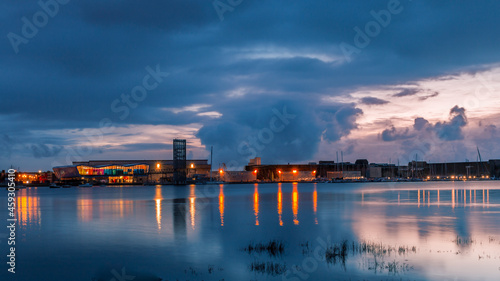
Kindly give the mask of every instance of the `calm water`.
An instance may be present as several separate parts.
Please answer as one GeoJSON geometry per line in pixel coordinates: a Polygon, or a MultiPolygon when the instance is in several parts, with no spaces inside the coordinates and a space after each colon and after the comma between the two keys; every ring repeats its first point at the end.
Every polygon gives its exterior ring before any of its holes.
{"type": "MultiPolygon", "coordinates": [[[[18,191],[17,261],[15,278],[6,272],[7,243],[5,227],[0,228],[2,267],[0,280],[159,280],[313,280],[500,280],[500,182],[430,183],[303,184],[215,185],[178,187],[167,186],[149,187],[138,186],[53,189],[42,187],[18,191]],[[260,251],[244,251],[249,245],[268,244],[273,240],[283,243],[284,252],[260,251]]],[[[0,216],[6,225],[6,192],[2,192],[0,216]]]]}

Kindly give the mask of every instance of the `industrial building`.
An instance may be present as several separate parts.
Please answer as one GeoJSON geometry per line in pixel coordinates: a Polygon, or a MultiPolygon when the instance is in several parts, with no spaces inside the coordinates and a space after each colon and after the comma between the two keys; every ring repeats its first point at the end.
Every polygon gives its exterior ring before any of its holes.
{"type": "Polygon", "coordinates": [[[337,163],[333,161],[319,161],[319,163],[297,164],[280,164],[262,165],[260,158],[250,159],[249,163],[245,168],[246,171],[253,172],[259,181],[279,181],[283,182],[298,181],[331,180],[358,180],[383,179],[421,179],[426,180],[443,179],[458,180],[500,178],[500,160],[496,160],[472,162],[432,163],[428,163],[424,161],[412,161],[406,166],[401,166],[393,164],[384,164],[370,163],[365,159],[359,159],[355,163],[345,162],[337,163]]]}
{"type": "MultiPolygon", "coordinates": [[[[56,177],[53,172],[49,171],[27,172],[15,171],[15,182],[21,183],[25,185],[48,185],[56,180],[56,177]]],[[[4,169],[0,173],[0,186],[7,186],[8,182],[7,180],[8,174],[4,169]]]]}

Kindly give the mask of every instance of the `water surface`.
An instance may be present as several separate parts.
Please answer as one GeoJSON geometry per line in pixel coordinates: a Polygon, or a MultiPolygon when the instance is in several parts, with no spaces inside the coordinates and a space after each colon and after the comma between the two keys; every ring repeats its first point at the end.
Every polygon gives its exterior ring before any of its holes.
{"type": "MultiPolygon", "coordinates": [[[[167,280],[453,280],[500,280],[500,182],[480,182],[380,183],[346,184],[280,184],[172,186],[137,186],[54,189],[35,187],[17,191],[17,261],[15,278],[7,272],[6,259],[7,251],[6,230],[0,238],[3,268],[0,280],[114,280],[167,280]],[[272,241],[283,243],[283,251],[244,251],[250,246],[267,245],[272,241]]],[[[0,217],[7,222],[7,193],[2,191],[0,217]]]]}

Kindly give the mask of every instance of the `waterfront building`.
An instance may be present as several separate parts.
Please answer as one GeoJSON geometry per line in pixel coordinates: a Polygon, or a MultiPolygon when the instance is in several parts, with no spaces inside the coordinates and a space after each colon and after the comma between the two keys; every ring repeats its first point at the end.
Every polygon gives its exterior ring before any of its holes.
{"type": "MultiPolygon", "coordinates": [[[[174,183],[174,160],[92,160],[90,161],[81,161],[73,162],[73,165],[63,166],[53,168],[54,172],[59,180],[64,181],[75,181],[73,182],[86,181],[97,182],[109,184],[170,184],[174,183]]],[[[186,178],[190,181],[204,180],[209,177],[210,167],[207,160],[185,160],[187,164],[184,174],[186,178]]]]}

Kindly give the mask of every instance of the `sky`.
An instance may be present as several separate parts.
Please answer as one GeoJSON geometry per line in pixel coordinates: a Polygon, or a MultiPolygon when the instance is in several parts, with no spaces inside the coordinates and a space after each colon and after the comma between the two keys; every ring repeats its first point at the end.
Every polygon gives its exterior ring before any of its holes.
{"type": "Polygon", "coordinates": [[[49,170],[54,166],[68,165],[75,161],[106,159],[172,159],[172,138],[185,138],[188,143],[188,159],[210,159],[210,146],[214,147],[214,165],[225,163],[231,169],[241,169],[252,157],[262,157],[262,163],[303,163],[337,159],[337,151],[342,151],[346,162],[364,158],[376,163],[406,163],[415,159],[430,161],[477,161],[479,147],[483,159],[500,159],[499,133],[500,119],[500,43],[499,24],[500,1],[416,1],[407,0],[361,1],[313,1],[187,0],[151,1],[113,0],[42,0],[38,1],[1,1],[0,8],[2,40],[0,46],[0,169],[17,168],[26,171],[49,170]]]}

